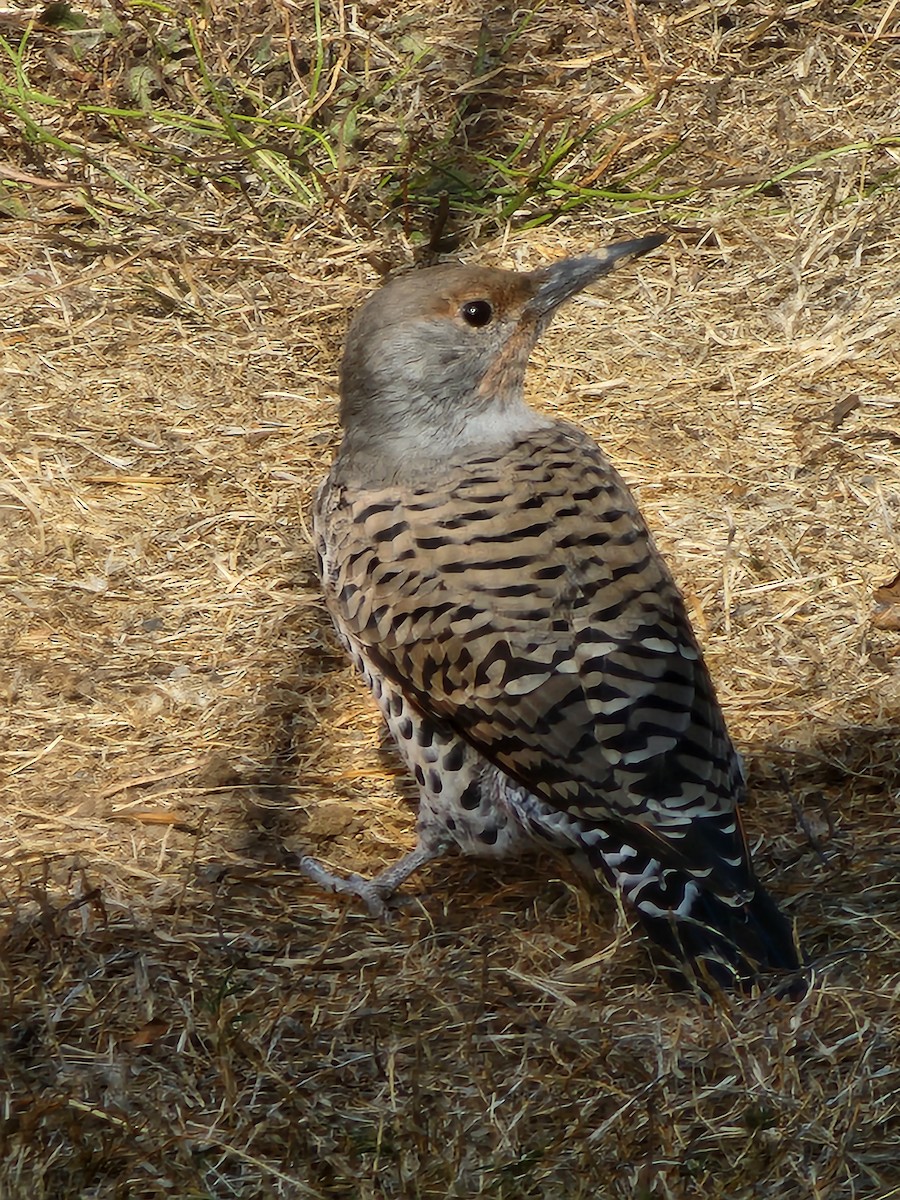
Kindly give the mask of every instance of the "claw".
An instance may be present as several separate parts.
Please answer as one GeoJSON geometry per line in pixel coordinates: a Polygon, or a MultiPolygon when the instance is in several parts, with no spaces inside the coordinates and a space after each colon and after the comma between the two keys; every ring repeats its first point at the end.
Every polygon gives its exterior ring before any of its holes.
{"type": "Polygon", "coordinates": [[[449,847],[445,839],[432,842],[420,841],[414,850],[373,878],[367,879],[355,873],[347,876],[336,875],[311,856],[302,856],[297,866],[309,878],[327,890],[338,893],[354,895],[362,899],[372,916],[385,920],[389,918],[390,910],[387,903],[409,876],[426,863],[443,855],[449,847]]]}
{"type": "Polygon", "coordinates": [[[320,886],[331,892],[354,895],[362,899],[371,915],[384,921],[389,915],[389,909],[386,900],[374,882],[354,873],[347,876],[340,876],[328,870],[312,856],[302,856],[299,861],[299,869],[308,877],[320,886]]]}

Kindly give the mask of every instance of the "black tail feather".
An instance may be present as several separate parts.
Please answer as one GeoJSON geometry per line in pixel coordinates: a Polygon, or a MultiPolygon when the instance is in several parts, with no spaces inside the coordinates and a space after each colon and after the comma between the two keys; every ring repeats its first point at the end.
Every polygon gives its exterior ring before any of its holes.
{"type": "Polygon", "coordinates": [[[687,916],[678,916],[671,910],[662,915],[647,911],[640,903],[635,908],[647,933],[685,979],[707,991],[712,987],[747,990],[764,983],[772,983],[779,993],[799,998],[807,988],[799,974],[801,963],[790,923],[766,891],[757,882],[751,899],[737,906],[710,891],[700,891],[687,916]]]}
{"type": "Polygon", "coordinates": [[[807,990],[800,975],[801,963],[790,922],[755,877],[747,870],[739,893],[728,894],[715,889],[708,880],[680,868],[663,868],[649,853],[641,859],[629,858],[627,874],[604,859],[602,866],[607,878],[618,888],[638,916],[645,931],[667,959],[668,973],[677,972],[685,982],[707,991],[718,988],[748,990],[770,980],[765,977],[780,976],[783,983],[775,991],[797,998],[807,990]]]}

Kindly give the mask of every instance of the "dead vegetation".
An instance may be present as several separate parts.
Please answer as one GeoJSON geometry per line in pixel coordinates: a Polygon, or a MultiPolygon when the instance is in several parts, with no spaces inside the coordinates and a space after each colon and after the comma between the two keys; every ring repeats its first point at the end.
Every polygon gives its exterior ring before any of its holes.
{"type": "Polygon", "coordinates": [[[0,632],[3,672],[0,1007],[0,1193],[11,1200],[135,1197],[572,1197],[844,1198],[900,1195],[898,604],[888,585],[900,567],[900,320],[897,316],[900,12],[895,2],[507,3],[176,1],[0,9],[0,317],[0,632]],[[457,859],[432,868],[390,928],[305,883],[293,865],[307,847],[344,867],[372,870],[410,843],[409,788],[379,741],[378,723],[325,625],[306,533],[307,500],[336,443],[334,376],[346,314],[384,271],[449,256],[528,265],[662,225],[674,232],[669,245],[569,309],[538,350],[530,379],[532,399],[589,427],[631,480],[685,591],[754,787],[747,817],[762,874],[795,920],[818,982],[802,1004],[733,999],[711,1006],[665,990],[611,902],[596,913],[553,862],[490,870],[457,859]]]}

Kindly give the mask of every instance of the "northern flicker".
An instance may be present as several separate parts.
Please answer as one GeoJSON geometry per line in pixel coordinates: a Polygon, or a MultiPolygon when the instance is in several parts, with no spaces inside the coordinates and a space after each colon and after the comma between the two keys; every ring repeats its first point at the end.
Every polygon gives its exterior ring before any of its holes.
{"type": "Polygon", "coordinates": [[[420,791],[417,849],[373,879],[334,876],[312,858],[302,860],[302,869],[325,887],[358,893],[375,912],[415,869],[454,847],[469,855],[505,857],[540,846],[564,854],[594,888],[600,880],[620,891],[654,941],[699,985],[746,986],[765,970],[794,970],[799,964],[789,924],[755,877],[739,816],[744,778],[681,596],[622,478],[585,431],[526,406],[522,381],[531,350],[559,306],[620,263],[660,246],[664,234],[624,242],[527,273],[463,266],[436,266],[397,279],[373,293],[350,326],[341,371],[342,444],[314,503],[315,538],[326,602],[342,642],[373,694],[420,791]]]}

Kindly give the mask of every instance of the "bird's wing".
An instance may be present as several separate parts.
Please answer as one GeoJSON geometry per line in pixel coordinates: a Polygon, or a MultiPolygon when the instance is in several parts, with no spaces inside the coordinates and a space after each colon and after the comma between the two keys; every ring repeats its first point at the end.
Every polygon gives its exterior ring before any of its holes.
{"type": "Polygon", "coordinates": [[[623,482],[591,441],[567,425],[522,441],[498,463],[485,457],[450,488],[344,490],[339,484],[326,485],[318,500],[316,517],[328,602],[340,631],[427,714],[447,722],[489,760],[542,799],[574,817],[622,829],[633,843],[658,850],[668,862],[696,873],[708,871],[737,892],[747,885],[749,860],[735,810],[742,786],[741,771],[681,598],[623,482]]]}

